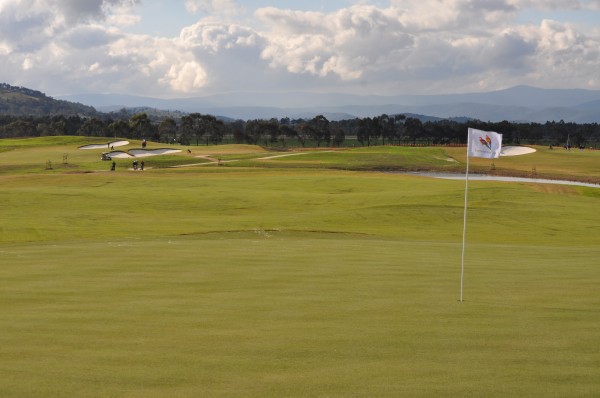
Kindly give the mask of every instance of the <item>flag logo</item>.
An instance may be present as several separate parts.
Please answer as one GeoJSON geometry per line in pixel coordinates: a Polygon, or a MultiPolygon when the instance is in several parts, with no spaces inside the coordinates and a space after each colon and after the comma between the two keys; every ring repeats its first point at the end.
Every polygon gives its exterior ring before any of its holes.
{"type": "Polygon", "coordinates": [[[492,141],[488,134],[484,140],[482,137],[479,137],[480,144],[492,151],[491,145],[492,143],[492,141]]]}

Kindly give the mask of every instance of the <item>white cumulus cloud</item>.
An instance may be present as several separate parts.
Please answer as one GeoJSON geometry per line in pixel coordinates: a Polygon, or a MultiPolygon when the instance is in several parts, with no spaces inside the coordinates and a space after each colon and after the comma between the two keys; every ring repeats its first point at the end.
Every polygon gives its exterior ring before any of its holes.
{"type": "Polygon", "coordinates": [[[207,75],[201,65],[194,61],[188,61],[190,62],[181,63],[172,65],[165,77],[160,80],[169,84],[175,91],[184,92],[193,92],[203,87],[207,81],[207,75]]]}
{"type": "Polygon", "coordinates": [[[355,6],[330,14],[324,14],[312,12],[301,12],[268,8],[257,10],[256,14],[269,28],[263,33],[268,43],[262,54],[263,58],[269,60],[271,67],[284,67],[292,73],[305,73],[324,77],[333,74],[344,80],[360,78],[366,71],[378,68],[404,49],[411,46],[414,40],[400,20],[400,13],[395,8],[379,9],[373,6],[355,6]]]}
{"type": "Polygon", "coordinates": [[[362,93],[391,94],[402,92],[451,92],[501,88],[517,84],[527,84],[548,87],[564,86],[600,89],[600,29],[593,24],[555,18],[563,11],[589,19],[599,9],[600,0],[391,0],[383,6],[362,1],[327,12],[284,8],[273,6],[250,9],[250,4],[228,0],[181,0],[181,6],[199,19],[182,27],[179,36],[167,38],[133,32],[127,28],[140,22],[143,2],[137,0],[0,0],[0,67],[6,82],[30,87],[51,93],[80,92],[121,92],[155,96],[192,95],[224,91],[297,90],[355,91],[362,93]],[[546,12],[548,17],[535,23],[530,20],[536,11],[546,12]],[[521,13],[528,13],[529,18],[520,19],[521,13]]]}
{"type": "Polygon", "coordinates": [[[212,14],[235,15],[243,12],[244,8],[232,0],[186,0],[185,4],[188,11],[195,14],[197,13],[212,14]]]}

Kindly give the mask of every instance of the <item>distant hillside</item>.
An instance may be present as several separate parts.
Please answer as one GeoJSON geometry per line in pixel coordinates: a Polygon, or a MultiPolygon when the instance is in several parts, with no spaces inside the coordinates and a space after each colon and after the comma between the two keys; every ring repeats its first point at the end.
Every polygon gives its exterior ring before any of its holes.
{"type": "Polygon", "coordinates": [[[186,115],[186,112],[164,110],[148,107],[122,107],[118,109],[114,109],[110,107],[103,108],[98,108],[98,111],[105,113],[111,118],[125,120],[130,119],[134,115],[144,113],[150,118],[148,119],[155,121],[170,118],[177,120],[181,119],[181,117],[186,115]]]}
{"type": "Polygon", "coordinates": [[[504,90],[476,93],[433,95],[403,95],[387,96],[297,92],[279,93],[257,92],[236,92],[200,97],[165,99],[124,95],[99,94],[73,95],[62,97],[67,100],[76,101],[99,107],[111,106],[126,107],[144,107],[219,115],[235,119],[308,118],[321,114],[332,120],[372,117],[384,114],[415,114],[444,119],[478,119],[484,121],[498,122],[502,120],[544,123],[548,121],[561,121],[579,123],[600,123],[600,91],[576,89],[545,89],[526,86],[517,86],[504,90]]]}
{"type": "Polygon", "coordinates": [[[47,96],[41,92],[22,87],[15,87],[4,83],[0,83],[0,115],[23,116],[43,116],[60,115],[69,116],[73,115],[86,116],[91,116],[99,114],[93,107],[63,100],[58,100],[47,96]]]}

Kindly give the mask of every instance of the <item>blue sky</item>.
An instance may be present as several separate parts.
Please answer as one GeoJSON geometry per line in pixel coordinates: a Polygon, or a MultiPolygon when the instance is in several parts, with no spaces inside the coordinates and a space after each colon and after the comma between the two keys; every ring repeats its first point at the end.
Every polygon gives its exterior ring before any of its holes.
{"type": "Polygon", "coordinates": [[[338,92],[385,95],[404,94],[432,94],[489,91],[523,84],[547,88],[573,88],[600,89],[600,0],[379,0],[295,1],[182,0],[176,1],[134,0],[0,0],[0,81],[41,90],[51,95],[90,93],[115,93],[165,97],[200,96],[224,92],[287,91],[338,92]]]}
{"type": "MultiPolygon", "coordinates": [[[[169,36],[178,36],[182,27],[190,25],[198,21],[198,19],[209,16],[211,14],[199,12],[197,13],[189,12],[186,8],[185,1],[177,1],[143,0],[139,7],[140,22],[126,29],[131,32],[136,33],[169,36]]],[[[247,9],[247,13],[250,14],[257,9],[267,7],[275,7],[283,9],[324,12],[325,13],[335,11],[351,5],[361,3],[348,0],[327,1],[321,0],[288,0],[272,1],[266,0],[256,0],[252,1],[238,2],[247,9]]],[[[370,4],[385,6],[390,2],[384,1],[371,1],[370,4]]]]}

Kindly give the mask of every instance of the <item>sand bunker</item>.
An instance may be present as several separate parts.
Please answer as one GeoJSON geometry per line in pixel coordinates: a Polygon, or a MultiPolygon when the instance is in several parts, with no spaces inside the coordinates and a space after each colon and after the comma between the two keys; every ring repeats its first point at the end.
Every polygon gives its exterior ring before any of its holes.
{"type": "Polygon", "coordinates": [[[83,150],[96,149],[109,149],[112,147],[117,147],[124,146],[129,144],[129,141],[112,141],[114,142],[110,142],[103,144],[92,144],[81,146],[78,148],[83,150]]]}
{"type": "Polygon", "coordinates": [[[129,154],[129,153],[122,151],[113,151],[108,154],[111,158],[112,159],[126,159],[134,157],[134,156],[129,154]]]}
{"type": "Polygon", "coordinates": [[[163,155],[177,153],[181,152],[182,151],[178,149],[164,148],[159,148],[157,149],[153,149],[149,150],[143,149],[133,149],[129,151],[129,154],[135,157],[145,157],[163,155]]]}
{"type": "Polygon", "coordinates": [[[506,146],[501,148],[500,156],[515,156],[533,153],[536,152],[536,149],[528,147],[518,146],[506,146]]]}
{"type": "Polygon", "coordinates": [[[112,159],[125,159],[145,157],[162,155],[181,152],[181,150],[166,148],[162,148],[160,149],[149,150],[141,149],[133,149],[127,152],[123,151],[112,151],[106,154],[112,159]]]}

